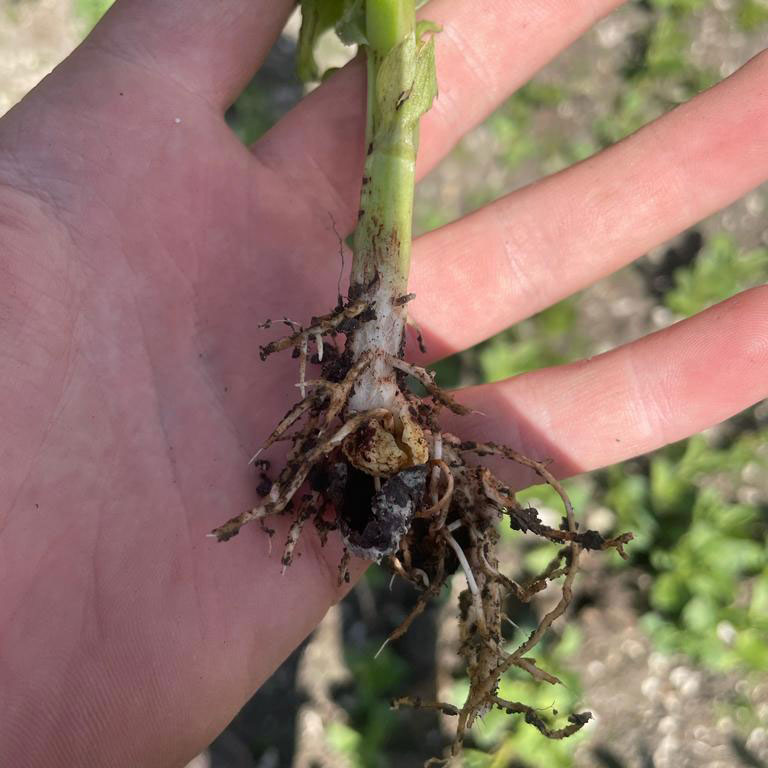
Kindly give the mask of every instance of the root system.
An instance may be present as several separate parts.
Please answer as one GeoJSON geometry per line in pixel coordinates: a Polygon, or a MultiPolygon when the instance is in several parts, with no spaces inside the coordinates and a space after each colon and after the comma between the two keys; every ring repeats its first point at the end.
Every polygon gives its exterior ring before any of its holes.
{"type": "MultiPolygon", "coordinates": [[[[354,337],[377,317],[373,301],[356,297],[303,328],[287,319],[291,334],[260,349],[263,360],[276,351],[292,349],[299,362],[299,400],[280,421],[253,460],[259,465],[261,503],[224,523],[211,533],[221,542],[232,538],[248,523],[282,515],[293,520],[282,553],[283,571],[290,566],[305,525],[314,524],[324,542],[330,530],[340,530],[345,550],[339,566],[339,580],[350,580],[347,565],[351,555],[375,560],[415,586],[420,595],[407,617],[391,634],[384,645],[401,637],[454,573],[462,570],[467,584],[459,599],[460,650],[471,686],[463,705],[406,698],[396,699],[391,706],[433,708],[458,719],[451,754],[458,754],[468,729],[493,707],[521,716],[548,738],[559,739],[573,734],[590,720],[590,712],[572,713],[560,728],[548,723],[530,705],[499,698],[500,677],[515,666],[543,684],[559,684],[559,678],[539,667],[530,654],[553,623],[569,608],[581,550],[615,549],[623,558],[631,533],[608,539],[595,530],[580,530],[568,495],[544,462],[530,458],[505,445],[466,440],[441,430],[438,417],[443,407],[462,415],[469,411],[435,383],[433,374],[388,352],[369,348],[354,357],[354,337]],[[559,528],[546,526],[535,509],[520,505],[512,491],[481,462],[486,456],[496,456],[531,469],[560,496],[564,512],[559,528]],[[496,551],[499,524],[556,546],[552,561],[539,575],[523,584],[500,572],[496,551]],[[508,598],[526,603],[550,584],[559,584],[560,598],[522,643],[511,650],[501,631],[508,598]],[[375,407],[356,409],[363,378],[385,376],[387,397],[375,407]],[[268,477],[268,463],[257,457],[277,440],[291,443],[283,469],[274,481],[268,477]],[[408,375],[425,387],[427,396],[418,397],[406,388],[408,375]],[[307,377],[308,365],[318,372],[312,379],[307,377]]],[[[402,308],[413,296],[391,298],[391,306],[402,308]]]]}

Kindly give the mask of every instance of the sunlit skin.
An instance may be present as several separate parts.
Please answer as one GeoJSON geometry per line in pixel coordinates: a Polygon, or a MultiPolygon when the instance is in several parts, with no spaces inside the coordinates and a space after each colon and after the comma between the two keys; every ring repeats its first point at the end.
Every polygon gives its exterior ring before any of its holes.
{"type": "MultiPolygon", "coordinates": [[[[279,558],[287,522],[278,523],[274,551],[255,524],[225,546],[204,537],[212,527],[256,501],[247,459],[296,397],[296,364],[285,355],[260,363],[257,346],[272,337],[256,323],[285,315],[301,321],[334,305],[340,261],[330,216],[344,233],[355,223],[363,157],[363,71],[354,63],[312,94],[249,152],[228,130],[223,113],[258,67],[294,5],[292,0],[120,0],[86,43],[0,122],[0,753],[8,766],[182,766],[222,729],[243,703],[343,594],[337,585],[338,542],[321,550],[311,535],[303,537],[297,560],[281,579],[279,558]]],[[[433,358],[463,349],[622,266],[760,183],[768,176],[768,57],[764,53],[720,85],[606,152],[415,242],[411,307],[433,358]]],[[[590,470],[655,448],[716,423],[768,395],[768,289],[761,286],[645,339],[582,363],[544,370],[458,395],[487,415],[467,418],[461,434],[513,444],[528,455],[555,458],[560,475],[590,470]]],[[[496,0],[482,5],[435,0],[426,12],[445,27],[438,43],[439,101],[423,122],[419,175],[433,167],[466,131],[616,3],[612,0],[496,0]]]]}

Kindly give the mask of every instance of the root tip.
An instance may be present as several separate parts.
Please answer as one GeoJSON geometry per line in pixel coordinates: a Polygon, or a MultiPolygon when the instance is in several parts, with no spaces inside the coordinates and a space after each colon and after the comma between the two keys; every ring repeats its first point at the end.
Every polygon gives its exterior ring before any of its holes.
{"type": "Polygon", "coordinates": [[[389,644],[390,640],[391,639],[387,638],[378,649],[373,658],[376,659],[378,658],[388,644],[389,644]]]}

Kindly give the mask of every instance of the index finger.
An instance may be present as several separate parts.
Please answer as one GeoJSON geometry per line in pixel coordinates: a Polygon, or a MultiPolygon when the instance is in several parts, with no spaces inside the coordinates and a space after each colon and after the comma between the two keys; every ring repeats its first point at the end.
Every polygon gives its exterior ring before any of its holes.
{"type": "Polygon", "coordinates": [[[295,3],[290,0],[228,0],[224,3],[207,0],[118,0],[91,34],[82,50],[97,49],[102,53],[122,58],[126,64],[141,67],[149,74],[169,80],[210,102],[220,109],[226,108],[247,84],[279,35],[295,3]]]}

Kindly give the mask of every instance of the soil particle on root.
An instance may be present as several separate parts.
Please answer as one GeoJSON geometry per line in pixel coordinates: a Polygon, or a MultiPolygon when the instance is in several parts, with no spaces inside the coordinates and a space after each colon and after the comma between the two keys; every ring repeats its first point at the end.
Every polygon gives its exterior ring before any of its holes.
{"type": "Polygon", "coordinates": [[[407,533],[424,493],[429,469],[426,465],[419,465],[402,470],[382,484],[381,490],[373,494],[370,501],[370,511],[362,521],[350,519],[348,511],[350,505],[346,505],[340,520],[340,526],[351,552],[360,557],[371,560],[379,561],[396,550],[402,537],[407,533]]]}

